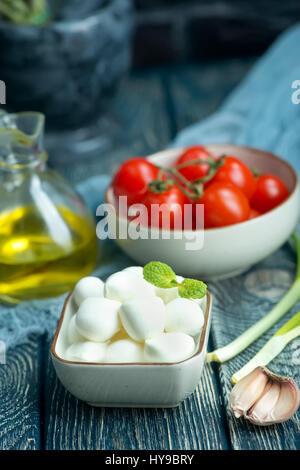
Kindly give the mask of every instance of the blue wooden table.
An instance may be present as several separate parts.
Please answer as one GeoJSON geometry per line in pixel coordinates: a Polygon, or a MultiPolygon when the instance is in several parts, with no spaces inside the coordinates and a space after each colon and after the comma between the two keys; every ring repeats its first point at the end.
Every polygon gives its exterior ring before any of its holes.
{"type": "MultiPolygon", "coordinates": [[[[77,400],[67,392],[56,378],[49,354],[51,338],[44,336],[38,337],[32,336],[28,344],[7,351],[7,365],[0,365],[0,449],[160,449],[293,449],[299,446],[299,416],[291,425],[272,427],[267,430],[239,423],[229,415],[227,399],[221,388],[222,377],[217,364],[206,365],[202,379],[194,394],[175,409],[115,409],[93,408],[77,400]]],[[[63,161],[55,167],[74,183],[94,174],[114,171],[120,162],[133,155],[144,155],[165,147],[181,128],[208,115],[215,110],[229,92],[247,72],[253,61],[235,59],[198,65],[187,65],[183,67],[154,69],[135,72],[125,80],[113,102],[110,113],[119,130],[117,142],[102,156],[96,155],[88,160],[71,165],[63,161]]]]}

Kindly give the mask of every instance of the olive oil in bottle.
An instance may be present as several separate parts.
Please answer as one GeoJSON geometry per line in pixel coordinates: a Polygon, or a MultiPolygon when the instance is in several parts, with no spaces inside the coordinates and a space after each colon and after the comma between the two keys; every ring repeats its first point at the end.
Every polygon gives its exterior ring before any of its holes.
{"type": "Polygon", "coordinates": [[[11,302],[15,302],[37,298],[56,296],[71,289],[78,280],[92,271],[97,261],[97,242],[95,228],[92,218],[84,217],[76,214],[66,207],[57,207],[61,226],[57,227],[56,233],[49,234],[49,229],[37,212],[34,206],[23,206],[0,214],[0,300],[11,302]]]}
{"type": "Polygon", "coordinates": [[[44,116],[38,113],[27,112],[11,114],[0,113],[0,301],[16,303],[25,300],[56,296],[70,290],[80,278],[91,273],[97,262],[97,243],[95,223],[90,212],[80,197],[60,175],[48,169],[46,163],[47,155],[43,148],[43,140],[44,116]]]}

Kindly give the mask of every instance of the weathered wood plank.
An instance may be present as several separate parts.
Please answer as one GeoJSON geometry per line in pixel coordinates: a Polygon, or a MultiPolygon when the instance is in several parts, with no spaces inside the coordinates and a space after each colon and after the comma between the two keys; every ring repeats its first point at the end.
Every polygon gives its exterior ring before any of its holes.
{"type": "Polygon", "coordinates": [[[38,357],[41,349],[41,342],[35,338],[31,338],[29,343],[8,351],[6,357],[6,364],[0,364],[0,450],[35,450],[41,448],[41,415],[40,411],[41,397],[41,375],[43,372],[40,368],[38,357]]]}
{"type": "Polygon", "coordinates": [[[221,398],[217,390],[214,373],[211,366],[206,367],[201,381],[195,393],[176,409],[150,409],[94,408],[79,401],[66,391],[56,377],[50,361],[47,368],[47,387],[48,391],[46,403],[46,449],[66,450],[77,449],[81,450],[92,449],[134,450],[141,449],[227,449],[228,445],[226,433],[222,427],[222,415],[221,398]]]}
{"type": "MultiPolygon", "coordinates": [[[[246,329],[271,309],[291,284],[294,274],[295,262],[290,249],[285,245],[276,255],[268,258],[235,280],[228,280],[209,285],[215,297],[212,327],[212,339],[215,347],[223,347],[225,338],[233,339],[246,329]],[[240,315],[241,310],[245,315],[240,315]]],[[[242,419],[236,419],[229,409],[228,400],[229,394],[232,387],[231,378],[232,374],[241,368],[265,343],[287,319],[299,311],[299,303],[282,320],[267,333],[234,359],[217,367],[226,411],[231,441],[234,449],[250,450],[255,449],[280,450],[292,450],[299,449],[300,435],[300,409],[289,422],[267,427],[257,427],[242,419]]],[[[280,355],[267,366],[276,374],[292,377],[300,384],[300,368],[293,360],[293,353],[300,345],[295,341],[288,345],[280,355]]]]}

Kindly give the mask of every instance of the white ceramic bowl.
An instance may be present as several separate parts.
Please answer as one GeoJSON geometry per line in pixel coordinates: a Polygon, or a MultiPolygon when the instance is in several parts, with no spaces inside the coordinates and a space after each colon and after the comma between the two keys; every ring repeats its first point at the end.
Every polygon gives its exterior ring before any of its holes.
{"type": "MultiPolygon", "coordinates": [[[[163,230],[151,229],[158,234],[159,239],[150,238],[150,229],[144,226],[141,231],[148,232],[148,237],[136,239],[137,240],[116,238],[118,245],[141,266],[150,261],[157,260],[170,264],[177,274],[187,277],[197,277],[203,280],[215,280],[233,276],[239,274],[277,250],[289,237],[295,228],[299,214],[299,186],[297,174],[290,164],[270,153],[251,148],[231,145],[206,145],[206,148],[217,156],[227,154],[235,156],[251,167],[255,168],[264,173],[271,173],[281,178],[287,186],[290,192],[288,199],[271,211],[257,218],[238,224],[220,228],[205,230],[203,247],[196,250],[186,250],[187,238],[193,236],[193,232],[184,230],[185,238],[175,239],[175,231],[169,231],[169,239],[161,239],[163,230]]],[[[173,164],[184,149],[179,148],[162,151],[147,158],[154,163],[169,166],[173,164]]],[[[124,233],[128,227],[128,219],[116,216],[117,227],[124,233]]],[[[112,188],[109,187],[106,194],[106,201],[115,204],[112,188]]],[[[115,215],[111,215],[111,221],[115,215]]]]}
{"type": "Polygon", "coordinates": [[[79,399],[84,401],[93,406],[110,407],[173,407],[177,405],[194,391],[199,382],[205,361],[210,326],[212,298],[208,292],[205,316],[205,321],[199,341],[197,351],[192,357],[177,363],[134,363],[126,364],[73,362],[63,359],[67,344],[66,330],[71,316],[75,313],[75,309],[70,300],[70,296],[66,299],[51,349],[52,360],[58,377],[67,390],[79,399]]]}

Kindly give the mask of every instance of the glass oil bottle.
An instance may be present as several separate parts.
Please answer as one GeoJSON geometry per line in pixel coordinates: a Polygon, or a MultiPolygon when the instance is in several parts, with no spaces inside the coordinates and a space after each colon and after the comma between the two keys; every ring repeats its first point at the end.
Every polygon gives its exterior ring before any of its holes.
{"type": "Polygon", "coordinates": [[[46,163],[47,155],[43,148],[44,116],[38,113],[24,113],[8,114],[4,113],[0,115],[0,301],[15,303],[25,300],[56,296],[70,290],[80,278],[91,273],[97,262],[97,243],[95,223],[91,214],[82,200],[61,176],[47,168],[46,163]]]}

